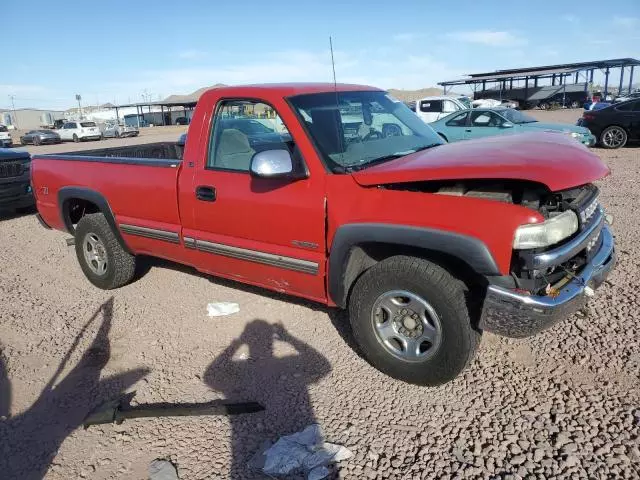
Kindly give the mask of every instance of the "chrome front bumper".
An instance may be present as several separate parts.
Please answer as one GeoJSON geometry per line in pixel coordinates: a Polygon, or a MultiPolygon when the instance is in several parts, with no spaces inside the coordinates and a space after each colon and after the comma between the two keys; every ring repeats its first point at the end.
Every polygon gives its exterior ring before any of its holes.
{"type": "Polygon", "coordinates": [[[493,285],[488,286],[479,328],[507,337],[518,338],[530,336],[540,332],[574,313],[586,304],[589,294],[604,282],[616,262],[614,239],[608,226],[604,225],[601,232],[602,238],[601,246],[590,262],[573,278],[561,287],[557,296],[538,296],[522,294],[516,291],[493,285]]]}

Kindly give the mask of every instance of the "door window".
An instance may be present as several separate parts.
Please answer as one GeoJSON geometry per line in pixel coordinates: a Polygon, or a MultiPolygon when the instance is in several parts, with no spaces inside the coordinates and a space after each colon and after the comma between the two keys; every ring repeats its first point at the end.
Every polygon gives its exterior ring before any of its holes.
{"type": "Polygon", "coordinates": [[[476,111],[471,114],[471,125],[474,127],[499,127],[502,123],[502,119],[496,114],[492,112],[484,111],[476,111]]]}
{"type": "Polygon", "coordinates": [[[245,172],[249,171],[251,160],[255,153],[266,150],[277,149],[291,149],[292,143],[291,137],[283,122],[272,107],[264,103],[247,100],[230,100],[222,102],[216,111],[211,133],[206,168],[245,172]]]}
{"type": "Polygon", "coordinates": [[[469,115],[469,112],[465,112],[460,114],[453,117],[453,118],[446,122],[446,126],[462,127],[466,125],[467,119],[469,115]]]}
{"type": "Polygon", "coordinates": [[[420,102],[420,111],[425,112],[438,112],[438,113],[442,112],[443,104],[442,100],[425,100],[420,102]]]}

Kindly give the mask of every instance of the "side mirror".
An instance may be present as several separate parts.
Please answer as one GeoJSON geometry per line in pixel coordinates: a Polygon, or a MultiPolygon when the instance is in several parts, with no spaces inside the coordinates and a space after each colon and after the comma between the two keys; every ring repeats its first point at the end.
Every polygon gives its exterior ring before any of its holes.
{"type": "Polygon", "coordinates": [[[288,150],[282,149],[275,149],[258,152],[252,157],[250,167],[250,172],[252,176],[262,178],[284,178],[293,176],[293,163],[292,158],[288,150]]]}
{"type": "Polygon", "coordinates": [[[510,122],[504,122],[503,124],[502,122],[501,128],[513,128],[514,126],[514,124],[510,122]]]}

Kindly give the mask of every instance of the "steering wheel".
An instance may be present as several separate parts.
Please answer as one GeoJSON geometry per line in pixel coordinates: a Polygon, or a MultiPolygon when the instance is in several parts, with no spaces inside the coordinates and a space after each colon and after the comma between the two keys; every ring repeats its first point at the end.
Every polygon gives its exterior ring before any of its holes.
{"type": "Polygon", "coordinates": [[[376,130],[372,129],[371,129],[369,133],[362,138],[362,141],[368,141],[375,138],[376,139],[382,139],[383,137],[382,133],[376,130]]]}

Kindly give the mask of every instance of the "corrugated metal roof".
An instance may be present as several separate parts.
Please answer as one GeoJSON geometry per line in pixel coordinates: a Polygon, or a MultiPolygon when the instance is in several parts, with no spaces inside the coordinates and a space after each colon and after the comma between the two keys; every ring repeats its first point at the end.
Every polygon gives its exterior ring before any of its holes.
{"type": "Polygon", "coordinates": [[[519,79],[541,77],[556,74],[569,73],[573,73],[577,71],[593,69],[616,68],[634,66],[640,66],[640,60],[632,58],[622,58],[618,59],[601,60],[590,62],[571,63],[514,69],[507,69],[497,70],[493,72],[487,72],[471,74],[464,78],[455,80],[439,82],[438,85],[460,85],[474,83],[479,83],[483,81],[497,81],[507,79],[519,79]]]}

